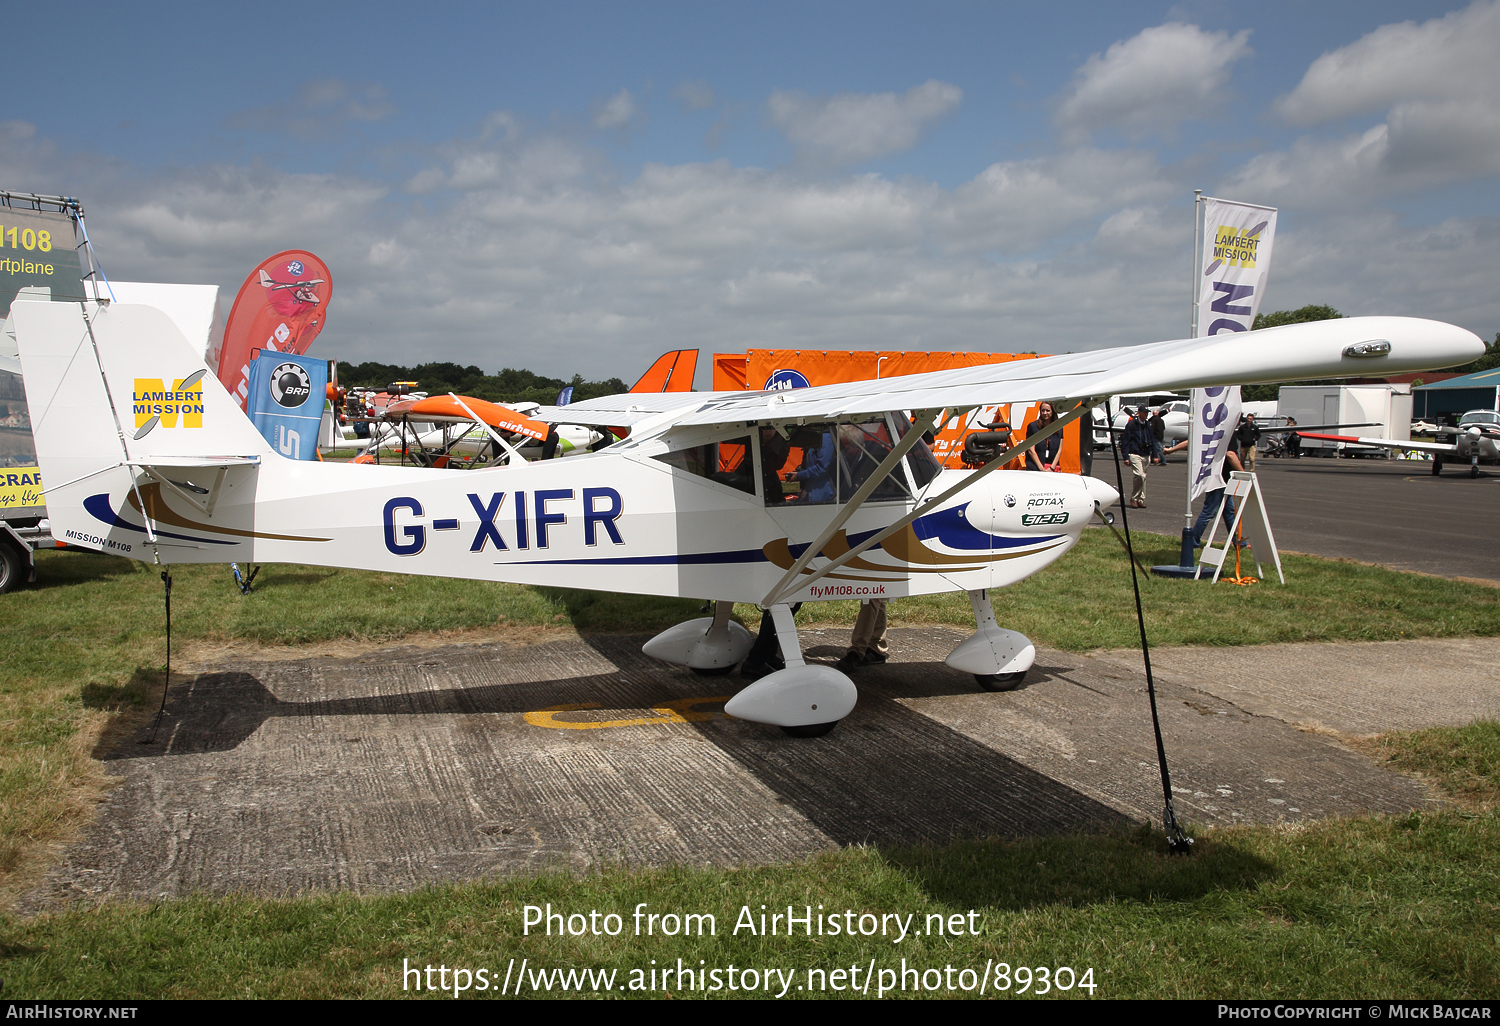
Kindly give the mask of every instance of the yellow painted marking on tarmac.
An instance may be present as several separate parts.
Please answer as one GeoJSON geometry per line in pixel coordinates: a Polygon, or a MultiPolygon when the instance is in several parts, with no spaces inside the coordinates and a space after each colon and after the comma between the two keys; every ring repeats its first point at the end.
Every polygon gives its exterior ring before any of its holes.
{"type": "Polygon", "coordinates": [[[653,716],[603,720],[559,720],[559,714],[601,709],[600,703],[575,703],[558,705],[522,714],[524,721],[534,726],[558,729],[594,729],[646,725],[681,724],[733,718],[720,710],[702,711],[692,708],[702,704],[726,702],[732,696],[711,696],[675,700],[652,708],[653,716]]]}

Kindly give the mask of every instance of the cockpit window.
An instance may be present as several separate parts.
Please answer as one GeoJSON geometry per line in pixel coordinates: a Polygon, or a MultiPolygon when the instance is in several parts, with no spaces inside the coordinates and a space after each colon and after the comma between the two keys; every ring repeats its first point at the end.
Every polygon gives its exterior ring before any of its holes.
{"type": "MultiPolygon", "coordinates": [[[[885,459],[893,447],[888,424],[883,419],[859,424],[841,424],[838,429],[839,445],[839,471],[838,492],[839,502],[848,501],[885,459]]],[[[887,501],[905,498],[907,492],[898,466],[876,486],[866,501],[887,501]]]]}
{"type": "Polygon", "coordinates": [[[786,437],[771,427],[761,430],[761,460],[765,504],[773,506],[788,502],[803,504],[822,504],[835,502],[835,477],[837,466],[837,425],[824,423],[790,427],[786,437]]]}
{"type": "Polygon", "coordinates": [[[680,449],[655,456],[659,460],[681,471],[725,485],[753,495],[755,491],[750,436],[736,438],[680,449]]]}
{"type": "MultiPolygon", "coordinates": [[[[920,440],[908,451],[907,462],[912,478],[918,490],[930,483],[941,472],[941,467],[925,440],[920,440]]],[[[890,415],[897,438],[904,437],[907,431],[911,430],[911,423],[904,413],[898,411],[890,415]]]]}

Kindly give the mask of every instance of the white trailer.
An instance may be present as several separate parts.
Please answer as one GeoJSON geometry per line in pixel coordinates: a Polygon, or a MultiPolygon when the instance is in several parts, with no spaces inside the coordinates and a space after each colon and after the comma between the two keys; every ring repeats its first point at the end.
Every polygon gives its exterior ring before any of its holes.
{"type": "MultiPolygon", "coordinates": [[[[1301,425],[1379,425],[1378,431],[1362,427],[1360,434],[1404,441],[1410,440],[1412,409],[1411,385],[1406,384],[1379,384],[1375,385],[1316,385],[1282,386],[1279,392],[1278,413],[1280,417],[1292,417],[1301,425]]],[[[1304,437],[1301,443],[1302,453],[1330,456],[1388,455],[1385,449],[1304,437]]]]}

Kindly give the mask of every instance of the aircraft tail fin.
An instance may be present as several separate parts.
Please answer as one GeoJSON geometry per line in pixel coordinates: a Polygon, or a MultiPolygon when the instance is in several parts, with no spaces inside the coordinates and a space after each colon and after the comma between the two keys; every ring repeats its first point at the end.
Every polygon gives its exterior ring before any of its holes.
{"type": "Polygon", "coordinates": [[[54,538],[146,558],[137,547],[110,543],[119,497],[164,467],[243,466],[274,458],[273,451],[169,317],[154,307],[124,304],[16,302],[12,312],[48,513],[54,538]]]}
{"type": "Polygon", "coordinates": [[[699,353],[697,349],[667,352],[657,359],[653,364],[630,389],[630,393],[667,392],[691,392],[699,353]]]}

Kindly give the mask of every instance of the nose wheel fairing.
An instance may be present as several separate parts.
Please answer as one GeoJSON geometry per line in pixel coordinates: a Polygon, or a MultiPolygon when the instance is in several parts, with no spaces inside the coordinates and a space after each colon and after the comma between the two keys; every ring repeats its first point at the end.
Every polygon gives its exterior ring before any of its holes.
{"type": "Polygon", "coordinates": [[[764,677],[737,694],[725,706],[725,712],[738,718],[789,728],[811,728],[834,723],[848,716],[857,702],[857,689],[849,678],[834,668],[818,664],[787,665],[789,666],[764,677]]]}
{"type": "Polygon", "coordinates": [[[991,685],[999,681],[1015,687],[1034,662],[1036,655],[1035,647],[1024,635],[998,626],[987,591],[968,592],[975,615],[977,627],[976,633],[957,646],[944,661],[954,669],[973,674],[987,690],[1001,690],[991,685]]]}

